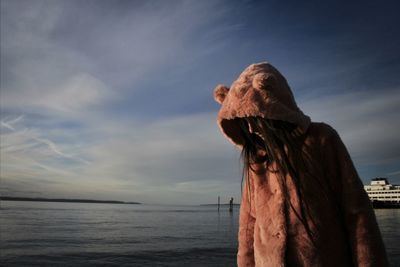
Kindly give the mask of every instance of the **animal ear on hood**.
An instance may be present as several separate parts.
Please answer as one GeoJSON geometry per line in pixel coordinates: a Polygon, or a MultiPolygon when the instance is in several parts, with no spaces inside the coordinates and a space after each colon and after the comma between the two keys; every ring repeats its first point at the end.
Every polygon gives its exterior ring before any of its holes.
{"type": "Polygon", "coordinates": [[[219,103],[220,104],[222,104],[225,99],[227,94],[228,94],[229,90],[229,88],[223,85],[217,85],[213,92],[215,101],[219,103]]]}
{"type": "Polygon", "coordinates": [[[275,75],[271,74],[273,73],[267,73],[264,72],[256,74],[253,78],[252,85],[252,87],[256,89],[261,90],[265,89],[270,86],[271,87],[275,87],[275,86],[277,82],[275,75]]]}

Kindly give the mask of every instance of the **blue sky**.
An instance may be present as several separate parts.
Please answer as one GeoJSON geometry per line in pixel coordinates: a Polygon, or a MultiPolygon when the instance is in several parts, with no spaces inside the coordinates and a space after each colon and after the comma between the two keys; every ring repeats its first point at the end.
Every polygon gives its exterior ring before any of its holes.
{"type": "Polygon", "coordinates": [[[37,1],[1,0],[1,68],[0,79],[1,137],[0,194],[5,195],[107,199],[169,204],[197,204],[214,202],[219,194],[225,202],[232,196],[239,202],[241,174],[238,151],[222,136],[216,124],[216,117],[219,107],[212,97],[213,88],[220,83],[230,85],[245,67],[252,63],[267,61],[276,66],[288,80],[300,108],[315,121],[324,121],[336,128],[347,146],[362,179],[366,183],[375,176],[389,177],[392,182],[400,183],[400,80],[400,43],[398,6],[395,1],[382,3],[375,1],[306,1],[166,1],[37,1]]]}

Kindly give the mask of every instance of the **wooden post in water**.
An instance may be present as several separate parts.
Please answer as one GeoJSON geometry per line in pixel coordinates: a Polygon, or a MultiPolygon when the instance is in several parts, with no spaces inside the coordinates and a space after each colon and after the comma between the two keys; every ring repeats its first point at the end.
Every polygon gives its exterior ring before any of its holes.
{"type": "Polygon", "coordinates": [[[218,196],[218,213],[220,209],[220,196],[218,196]]]}

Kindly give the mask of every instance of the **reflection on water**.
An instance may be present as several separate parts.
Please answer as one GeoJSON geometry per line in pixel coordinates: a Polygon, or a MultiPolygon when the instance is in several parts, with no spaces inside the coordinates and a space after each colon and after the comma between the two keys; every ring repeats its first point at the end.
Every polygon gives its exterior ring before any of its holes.
{"type": "Polygon", "coordinates": [[[233,214],[223,209],[218,213],[214,206],[182,206],[95,204],[76,203],[12,202],[2,202],[0,222],[2,229],[0,246],[2,263],[15,266],[41,266],[45,265],[70,266],[97,266],[101,265],[118,266],[125,264],[133,266],[234,266],[236,260],[238,209],[234,209],[233,214]]]}
{"type": "Polygon", "coordinates": [[[400,233],[399,229],[400,223],[400,209],[375,209],[375,212],[377,219],[384,241],[391,265],[392,266],[400,266],[400,233]]]}
{"type": "MultiPolygon", "coordinates": [[[[2,201],[0,213],[0,257],[2,265],[11,266],[117,266],[125,265],[130,266],[235,266],[236,262],[238,218],[239,207],[235,206],[232,213],[228,212],[228,207],[223,207],[219,213],[214,206],[181,206],[98,204],[68,203],[12,202],[2,201]]],[[[392,266],[400,266],[399,244],[400,236],[397,228],[400,222],[400,210],[375,210],[392,266]]]]}

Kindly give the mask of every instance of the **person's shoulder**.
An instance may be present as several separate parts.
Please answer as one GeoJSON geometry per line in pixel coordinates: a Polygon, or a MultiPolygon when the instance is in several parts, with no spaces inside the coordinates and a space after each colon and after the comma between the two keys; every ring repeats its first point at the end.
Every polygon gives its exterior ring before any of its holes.
{"type": "Polygon", "coordinates": [[[324,122],[311,122],[307,131],[308,135],[312,136],[318,139],[319,139],[322,144],[325,143],[330,140],[339,138],[339,135],[337,131],[330,125],[324,122]]]}
{"type": "Polygon", "coordinates": [[[337,134],[337,131],[330,125],[324,122],[311,122],[308,128],[308,133],[311,134],[323,135],[326,136],[333,135],[337,134]]]}

